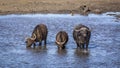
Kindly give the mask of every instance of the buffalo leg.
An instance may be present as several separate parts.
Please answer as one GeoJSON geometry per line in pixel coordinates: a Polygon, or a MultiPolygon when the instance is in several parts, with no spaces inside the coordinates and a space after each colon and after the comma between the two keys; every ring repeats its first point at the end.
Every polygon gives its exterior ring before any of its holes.
{"type": "Polygon", "coordinates": [[[88,49],[89,41],[89,39],[86,44],[86,49],[88,49]]]}
{"type": "Polygon", "coordinates": [[[86,49],[88,49],[89,41],[91,34],[92,33],[88,34],[86,45],[86,49]]]}
{"type": "Polygon", "coordinates": [[[79,48],[79,44],[77,42],[77,48],[79,48]]]}
{"type": "Polygon", "coordinates": [[[44,40],[44,45],[46,45],[46,40],[44,40]]]}
{"type": "Polygon", "coordinates": [[[77,43],[77,48],[80,48],[81,50],[82,46],[82,45],[77,43]]]}
{"type": "Polygon", "coordinates": [[[35,48],[36,44],[34,42],[33,48],[35,48]]]}
{"type": "Polygon", "coordinates": [[[65,45],[63,45],[62,49],[65,49],[65,45]]]}
{"type": "Polygon", "coordinates": [[[62,47],[58,46],[58,49],[62,50],[62,47]]]}
{"type": "Polygon", "coordinates": [[[39,46],[41,46],[41,44],[43,43],[39,42],[39,46]]]}
{"type": "Polygon", "coordinates": [[[86,45],[86,49],[88,49],[88,42],[86,45]]]}
{"type": "Polygon", "coordinates": [[[82,45],[80,43],[80,48],[82,48],[82,45]]]}
{"type": "Polygon", "coordinates": [[[83,50],[85,48],[83,43],[82,46],[83,50]]]}
{"type": "Polygon", "coordinates": [[[82,44],[80,42],[79,46],[81,50],[82,47],[82,44]]]}

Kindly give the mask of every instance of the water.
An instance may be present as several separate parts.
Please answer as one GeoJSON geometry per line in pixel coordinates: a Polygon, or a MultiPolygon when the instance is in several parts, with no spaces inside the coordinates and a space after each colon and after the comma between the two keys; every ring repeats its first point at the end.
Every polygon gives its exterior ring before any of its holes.
{"type": "Polygon", "coordinates": [[[105,13],[100,15],[90,14],[88,16],[84,16],[76,14],[77,15],[72,16],[68,14],[32,14],[18,15],[14,14],[8,15],[1,15],[0,18],[0,68],[119,68],[120,66],[120,18],[118,18],[114,17],[120,15],[120,13],[119,12],[115,13],[111,12],[109,13],[105,13]],[[25,43],[25,39],[26,37],[30,37],[33,30],[36,25],[40,23],[43,23],[47,25],[48,29],[49,33],[48,31],[47,45],[46,47],[42,46],[41,47],[37,46],[35,49],[31,48],[27,49],[25,43]],[[85,25],[89,27],[91,29],[92,33],[92,35],[90,40],[89,49],[88,51],[84,50],[77,49],[77,47],[74,40],[73,39],[72,32],[75,25],[80,24],[80,23],[85,25]],[[61,30],[63,30],[67,32],[69,36],[69,40],[66,46],[66,49],[64,50],[58,50],[56,44],[54,43],[56,34],[56,33],[61,30]]]}

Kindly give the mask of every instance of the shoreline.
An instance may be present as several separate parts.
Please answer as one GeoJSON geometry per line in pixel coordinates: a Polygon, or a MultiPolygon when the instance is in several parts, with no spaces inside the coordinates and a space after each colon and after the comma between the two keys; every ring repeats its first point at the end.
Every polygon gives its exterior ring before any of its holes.
{"type": "MultiPolygon", "coordinates": [[[[70,12],[66,13],[68,12],[47,12],[39,11],[41,12],[36,11],[38,12],[4,12],[0,13],[0,15],[4,15],[17,14],[19,15],[20,13],[20,15],[25,14],[72,14],[70,12]]],[[[110,13],[108,12],[116,13],[120,13],[117,11],[105,11],[107,12],[102,12],[99,14],[110,13]]],[[[77,14],[84,15],[82,13],[76,12],[73,14],[77,14]]],[[[96,13],[92,12],[94,13],[88,13],[91,14],[98,14],[100,13],[96,13]]],[[[87,13],[87,15],[88,15],[88,14],[87,13]]]]}
{"type": "MultiPolygon", "coordinates": [[[[42,12],[15,12],[17,13],[13,12],[14,13],[10,12],[12,13],[0,13],[0,15],[10,15],[14,14],[15,15],[19,15],[32,14],[70,14],[71,16],[71,13],[59,13],[61,12],[57,13],[59,12],[54,13],[42,12]]],[[[112,11],[108,12],[103,12],[99,14],[95,13],[90,13],[86,15],[93,14],[99,15],[102,14],[106,14],[107,13],[107,15],[114,15],[114,13],[119,13],[120,15],[120,12],[110,12],[112,11]]],[[[73,16],[77,14],[78,15],[84,15],[79,13],[74,13],[74,15],[73,16]]]]}

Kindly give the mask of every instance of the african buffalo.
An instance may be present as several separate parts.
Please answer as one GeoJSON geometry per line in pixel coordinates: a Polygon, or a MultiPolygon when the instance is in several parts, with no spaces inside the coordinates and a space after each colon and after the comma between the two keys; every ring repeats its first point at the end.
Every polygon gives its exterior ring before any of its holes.
{"type": "Polygon", "coordinates": [[[88,49],[89,42],[91,34],[91,31],[90,30],[87,26],[80,24],[76,26],[73,31],[73,37],[77,45],[77,47],[84,48],[85,48],[85,44],[86,45],[86,49],[88,49]]]}
{"type": "Polygon", "coordinates": [[[67,44],[68,39],[68,35],[65,31],[61,31],[57,33],[56,37],[56,41],[55,41],[58,46],[59,49],[64,49],[65,47],[66,42],[67,44]]]}
{"type": "Polygon", "coordinates": [[[35,42],[39,42],[39,44],[40,46],[42,42],[44,39],[44,45],[46,45],[46,41],[48,32],[47,26],[43,24],[40,24],[36,26],[33,31],[32,34],[31,38],[27,38],[26,41],[26,47],[31,47],[33,43],[34,45],[35,48],[35,42]]]}

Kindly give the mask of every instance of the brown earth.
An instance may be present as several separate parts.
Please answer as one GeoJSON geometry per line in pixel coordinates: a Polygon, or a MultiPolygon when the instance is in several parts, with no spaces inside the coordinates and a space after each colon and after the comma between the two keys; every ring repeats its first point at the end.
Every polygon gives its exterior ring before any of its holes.
{"type": "Polygon", "coordinates": [[[21,13],[19,14],[28,13],[70,13],[71,11],[71,10],[75,13],[82,13],[81,8],[80,10],[80,6],[86,5],[91,11],[91,12],[95,13],[96,12],[102,12],[100,13],[107,12],[120,12],[120,0],[0,0],[0,14],[14,14],[14,13],[18,14],[21,13]]]}

